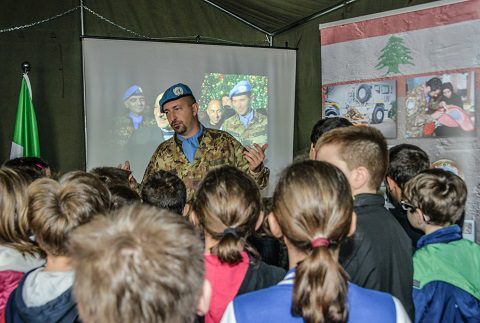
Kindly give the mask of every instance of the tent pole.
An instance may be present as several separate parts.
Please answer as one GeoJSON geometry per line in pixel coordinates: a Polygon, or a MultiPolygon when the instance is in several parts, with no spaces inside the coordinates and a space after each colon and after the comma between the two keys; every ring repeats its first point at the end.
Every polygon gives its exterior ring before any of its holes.
{"type": "Polygon", "coordinates": [[[84,35],[84,7],[83,0],[80,0],[80,14],[81,30],[81,37],[85,36],[84,35]]]}
{"type": "Polygon", "coordinates": [[[272,33],[272,37],[282,33],[290,30],[303,24],[328,14],[344,7],[355,2],[360,1],[358,0],[345,0],[338,3],[320,11],[309,16],[296,21],[288,25],[277,30],[272,33]]]}

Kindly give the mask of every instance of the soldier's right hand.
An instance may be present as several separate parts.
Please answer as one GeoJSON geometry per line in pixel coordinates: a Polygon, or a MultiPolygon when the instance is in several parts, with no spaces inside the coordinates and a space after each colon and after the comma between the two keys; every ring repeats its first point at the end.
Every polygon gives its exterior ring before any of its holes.
{"type": "Polygon", "coordinates": [[[125,161],[123,165],[121,164],[117,165],[117,169],[118,168],[125,170],[129,172],[128,181],[129,187],[134,190],[136,189],[137,185],[138,184],[131,171],[130,164],[128,160],[126,161],[125,161]]]}

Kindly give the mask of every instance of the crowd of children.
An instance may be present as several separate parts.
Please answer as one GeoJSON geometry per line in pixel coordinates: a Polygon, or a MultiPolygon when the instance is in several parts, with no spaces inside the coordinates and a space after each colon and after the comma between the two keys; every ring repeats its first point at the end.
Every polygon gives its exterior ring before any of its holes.
{"type": "Polygon", "coordinates": [[[309,160],[299,161],[287,167],[280,177],[269,205],[263,205],[259,188],[249,175],[232,166],[217,167],[209,170],[188,205],[185,185],[176,175],[163,171],[152,174],[138,193],[129,181],[128,171],[112,167],[99,167],[88,172],[74,171],[57,178],[40,158],[23,158],[7,161],[0,169],[0,322],[361,322],[480,322],[480,245],[462,238],[461,225],[465,210],[467,188],[461,178],[444,170],[429,168],[428,154],[414,145],[399,145],[388,150],[386,140],[378,130],[368,127],[355,127],[337,117],[316,123],[313,131],[309,160]],[[384,182],[391,213],[385,206],[385,197],[378,192],[384,182]]]}

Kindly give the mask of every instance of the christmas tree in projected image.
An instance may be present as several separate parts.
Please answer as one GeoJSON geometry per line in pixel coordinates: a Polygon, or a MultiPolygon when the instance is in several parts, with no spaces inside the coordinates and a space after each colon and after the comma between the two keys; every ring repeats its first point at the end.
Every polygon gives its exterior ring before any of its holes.
{"type": "Polygon", "coordinates": [[[382,53],[378,59],[378,63],[375,67],[378,71],[386,67],[388,68],[386,75],[400,73],[399,66],[401,64],[407,64],[414,65],[412,61],[413,59],[410,54],[411,54],[411,50],[407,47],[406,47],[402,38],[395,36],[391,36],[388,41],[387,45],[381,50],[382,53]]]}

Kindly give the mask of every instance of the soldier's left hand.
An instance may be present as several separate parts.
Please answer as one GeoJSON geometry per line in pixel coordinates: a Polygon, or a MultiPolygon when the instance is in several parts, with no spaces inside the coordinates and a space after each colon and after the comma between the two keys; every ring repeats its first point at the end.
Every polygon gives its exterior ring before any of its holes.
{"type": "Polygon", "coordinates": [[[254,172],[258,172],[260,170],[261,166],[262,165],[265,158],[265,150],[267,149],[268,145],[269,144],[265,144],[261,146],[257,144],[254,144],[254,145],[246,147],[246,151],[244,153],[245,157],[249,163],[249,167],[250,171],[254,172]]]}

